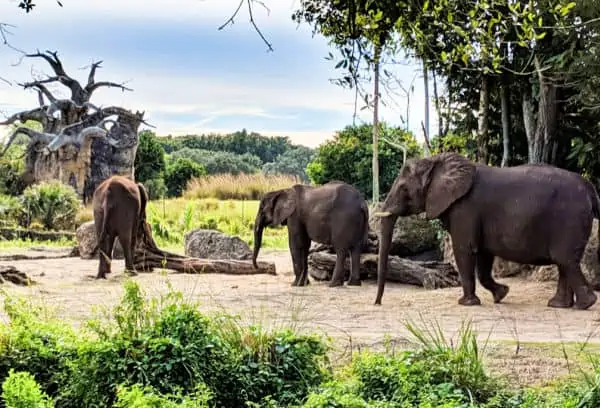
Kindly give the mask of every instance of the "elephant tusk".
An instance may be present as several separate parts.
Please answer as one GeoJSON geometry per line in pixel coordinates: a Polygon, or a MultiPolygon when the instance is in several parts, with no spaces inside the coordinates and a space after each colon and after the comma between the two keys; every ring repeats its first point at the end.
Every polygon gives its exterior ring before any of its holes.
{"type": "Polygon", "coordinates": [[[383,211],[385,212],[375,212],[374,211],[373,216],[378,217],[388,217],[392,215],[392,213],[388,211],[383,211]]]}

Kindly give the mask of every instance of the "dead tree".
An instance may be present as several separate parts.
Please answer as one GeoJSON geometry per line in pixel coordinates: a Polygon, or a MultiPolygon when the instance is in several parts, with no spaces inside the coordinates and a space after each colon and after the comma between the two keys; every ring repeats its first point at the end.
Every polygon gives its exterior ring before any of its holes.
{"type": "Polygon", "coordinates": [[[74,187],[84,201],[88,201],[99,183],[112,174],[120,174],[134,178],[133,170],[138,138],[138,129],[143,120],[144,112],[133,112],[121,107],[113,106],[103,108],[94,106],[90,100],[95,91],[101,88],[117,88],[123,91],[132,91],[122,83],[106,81],[96,81],[97,70],[101,67],[102,61],[92,62],[85,86],[69,75],[66,71],[56,52],[49,51],[24,54],[28,58],[41,58],[51,67],[53,74],[33,81],[19,84],[25,89],[34,89],[38,95],[38,107],[33,109],[13,114],[4,121],[0,125],[18,125],[7,141],[2,154],[6,151],[17,135],[24,134],[30,138],[25,158],[25,171],[22,176],[25,185],[48,180],[59,180],[74,187]],[[57,98],[47,86],[58,83],[69,89],[71,96],[67,99],[57,98]],[[34,121],[41,125],[43,131],[38,131],[22,126],[26,121],[34,121]]]}

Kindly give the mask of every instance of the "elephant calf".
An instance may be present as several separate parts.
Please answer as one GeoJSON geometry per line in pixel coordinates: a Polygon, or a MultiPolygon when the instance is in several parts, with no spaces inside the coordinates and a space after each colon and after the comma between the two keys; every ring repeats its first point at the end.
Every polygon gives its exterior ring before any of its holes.
{"type": "Polygon", "coordinates": [[[99,249],[100,251],[97,279],[106,279],[106,273],[111,273],[110,266],[114,242],[117,236],[123,249],[126,269],[135,274],[133,260],[139,228],[145,228],[145,214],[148,198],[145,188],[141,183],[137,183],[126,177],[114,175],[99,184],[94,193],[93,200],[93,209],[94,219],[97,235],[97,244],[94,252],[99,249]]]}
{"type": "Polygon", "coordinates": [[[368,237],[368,205],[357,189],[347,183],[332,181],[319,187],[304,185],[295,185],[290,188],[269,192],[261,199],[254,226],[254,242],[253,265],[257,267],[256,260],[261,246],[263,230],[266,226],[286,225],[288,230],[289,245],[292,258],[295,277],[292,286],[304,286],[309,283],[308,276],[308,257],[311,241],[333,246],[337,256],[336,263],[329,287],[343,286],[344,276],[344,261],[349,250],[351,257],[351,275],[347,285],[361,285],[359,272],[361,251],[368,237]]]}

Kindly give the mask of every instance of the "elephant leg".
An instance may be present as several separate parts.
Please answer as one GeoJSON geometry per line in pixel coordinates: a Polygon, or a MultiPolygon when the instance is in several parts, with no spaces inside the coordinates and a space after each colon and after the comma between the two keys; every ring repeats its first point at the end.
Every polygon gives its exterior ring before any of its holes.
{"type": "Polygon", "coordinates": [[[494,256],[488,253],[479,253],[476,260],[478,277],[481,285],[492,293],[494,299],[494,303],[500,303],[504,297],[508,294],[510,288],[506,285],[497,283],[494,279],[492,275],[494,256]]]}
{"type": "Polygon", "coordinates": [[[474,254],[467,249],[463,250],[460,250],[455,250],[454,254],[459,273],[461,280],[463,291],[463,295],[458,302],[460,305],[467,306],[479,305],[482,303],[475,293],[475,270],[476,258],[474,254]]]}
{"type": "Polygon", "coordinates": [[[123,249],[125,261],[125,268],[127,273],[131,275],[138,275],[135,271],[133,260],[133,254],[131,245],[132,241],[131,234],[129,231],[119,235],[119,240],[123,249]]]}
{"type": "Polygon", "coordinates": [[[360,263],[361,247],[357,246],[351,250],[350,254],[351,258],[351,267],[350,278],[347,285],[352,286],[361,286],[360,273],[360,263]]]}
{"type": "Polygon", "coordinates": [[[106,279],[106,274],[111,272],[112,252],[116,235],[107,233],[103,241],[99,243],[99,262],[98,273],[95,279],[106,279]]]}
{"type": "Polygon", "coordinates": [[[310,240],[306,236],[305,244],[303,248],[301,260],[301,267],[300,278],[298,286],[305,286],[311,283],[310,282],[308,276],[308,257],[310,246],[310,240]]]}
{"type": "Polygon", "coordinates": [[[567,276],[567,270],[563,267],[559,267],[559,276],[558,280],[556,293],[548,302],[547,306],[557,308],[569,308],[573,306],[574,302],[574,294],[573,290],[569,284],[567,276]]]}
{"type": "Polygon", "coordinates": [[[572,262],[565,265],[559,265],[559,270],[562,268],[570,286],[575,294],[575,300],[574,307],[583,310],[587,309],[596,303],[597,297],[592,288],[587,281],[582,272],[580,267],[579,262],[572,262]]]}
{"type": "Polygon", "coordinates": [[[343,286],[344,278],[344,265],[347,252],[346,250],[336,250],[336,262],[331,281],[328,287],[336,287],[343,286]]]}

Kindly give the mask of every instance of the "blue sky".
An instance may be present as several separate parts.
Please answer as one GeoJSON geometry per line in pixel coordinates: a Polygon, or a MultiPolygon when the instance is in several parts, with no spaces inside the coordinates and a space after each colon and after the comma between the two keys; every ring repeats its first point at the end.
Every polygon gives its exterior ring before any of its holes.
{"type": "MultiPolygon", "coordinates": [[[[289,136],[293,142],[315,147],[351,122],[354,109],[354,93],[330,83],[329,79],[341,74],[333,69],[334,63],[324,58],[330,50],[325,39],[312,36],[310,26],[297,26],[290,17],[298,0],[266,0],[270,14],[261,8],[255,8],[255,20],[276,50],[270,53],[251,27],[245,7],[233,25],[221,31],[216,30],[235,10],[239,0],[62,0],[64,7],[59,8],[53,0],[39,0],[36,11],[26,14],[16,7],[19,0],[0,0],[0,21],[16,25],[11,41],[14,45],[29,52],[38,48],[56,50],[70,74],[83,81],[88,77],[85,66],[96,60],[104,60],[103,68],[98,71],[97,79],[126,83],[135,91],[126,93],[112,89],[101,89],[94,94],[92,102],[104,106],[116,104],[132,109],[145,110],[147,120],[156,127],[155,132],[160,135],[218,132],[227,133],[245,128],[269,136],[276,135],[289,136]]],[[[17,83],[30,80],[32,74],[52,73],[42,60],[26,59],[16,66],[20,55],[5,47],[0,47],[0,75],[17,83]]],[[[411,101],[410,128],[421,137],[420,123],[424,116],[423,82],[415,65],[395,67],[406,87],[418,73],[411,101]]],[[[36,106],[36,93],[0,82],[0,113],[5,115],[36,106]]],[[[406,99],[398,97],[396,106],[381,108],[381,119],[400,125],[400,116],[406,112],[406,99]]],[[[358,118],[371,121],[371,111],[363,111],[358,118]]],[[[430,107],[431,131],[435,130],[435,114],[430,107]]],[[[63,86],[51,88],[61,96],[67,96],[63,86]]]]}

